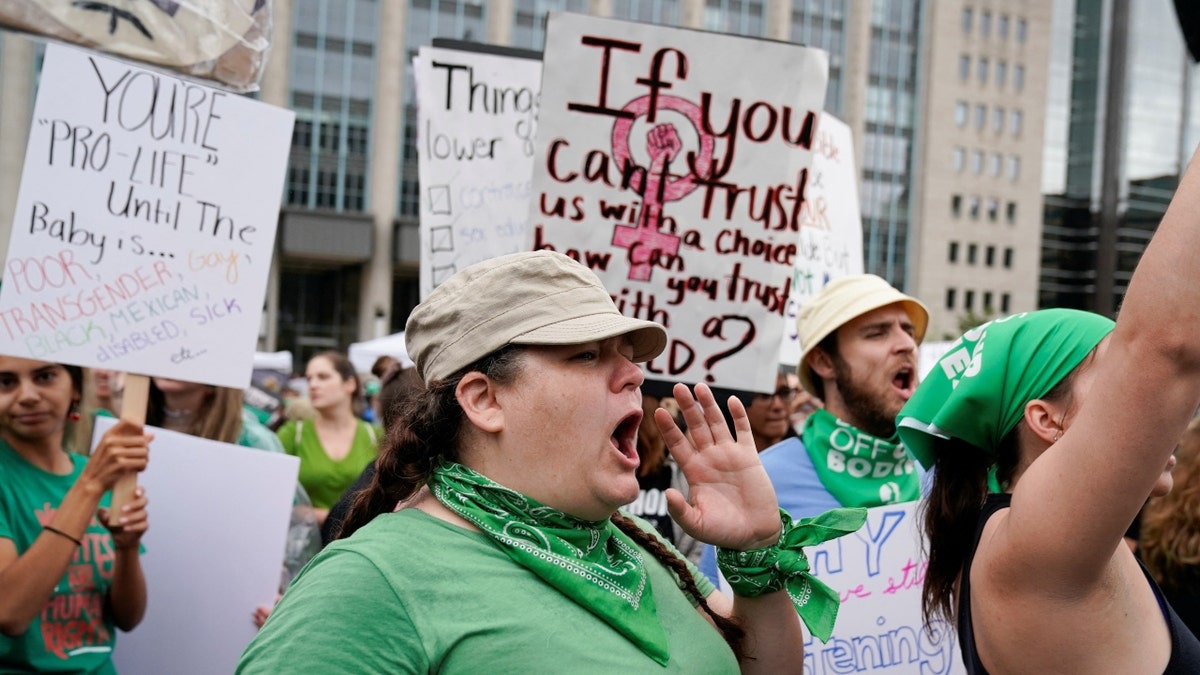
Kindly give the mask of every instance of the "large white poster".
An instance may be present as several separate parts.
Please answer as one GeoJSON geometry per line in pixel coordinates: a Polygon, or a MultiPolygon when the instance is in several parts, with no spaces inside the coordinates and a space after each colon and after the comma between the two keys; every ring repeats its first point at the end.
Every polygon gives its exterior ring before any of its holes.
{"type": "Polygon", "coordinates": [[[249,382],[274,240],[294,113],[253,100],[84,51],[49,44],[46,50],[0,294],[0,349],[11,355],[242,388],[249,382]]]}
{"type": "Polygon", "coordinates": [[[423,46],[414,62],[418,107],[418,167],[420,187],[420,292],[422,298],[454,272],[472,264],[501,255],[526,250],[527,225],[542,63],[536,59],[423,46]]]}
{"type": "Polygon", "coordinates": [[[844,276],[864,273],[861,215],[857,185],[858,180],[852,134],[848,125],[826,112],[821,112],[819,123],[807,199],[800,216],[799,243],[786,315],[788,319],[780,354],[780,363],[794,365],[798,363],[801,351],[798,339],[796,320],[800,307],[832,280],[844,276]]]}
{"type": "Polygon", "coordinates": [[[767,392],[774,387],[785,312],[798,251],[797,240],[829,68],[826,52],[791,44],[567,14],[551,14],[548,27],[530,216],[532,248],[555,249],[583,261],[600,276],[624,314],[663,323],[672,338],[666,352],[646,366],[649,379],[712,383],[729,388],[767,392]]]}
{"type": "MultiPolygon", "coordinates": [[[[142,564],[149,598],[145,618],[133,632],[119,636],[113,658],[119,672],[125,675],[230,673],[257,630],[252,620],[256,606],[272,604],[282,576],[285,546],[300,460],[289,455],[231,445],[147,426],[153,436],[149,466],[138,478],[147,493],[150,528],[143,538],[142,564]]],[[[96,439],[117,420],[97,419],[96,439]]]]}

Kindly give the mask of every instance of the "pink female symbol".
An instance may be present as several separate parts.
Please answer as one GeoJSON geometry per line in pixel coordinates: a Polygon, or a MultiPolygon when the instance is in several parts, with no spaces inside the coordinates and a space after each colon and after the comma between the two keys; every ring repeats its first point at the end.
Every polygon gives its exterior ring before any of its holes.
{"type": "MultiPolygon", "coordinates": [[[[628,279],[643,281],[650,280],[653,261],[666,255],[673,256],[678,252],[680,238],[659,229],[662,222],[664,202],[679,200],[697,188],[692,174],[672,177],[669,171],[670,162],[678,156],[683,146],[674,124],[667,123],[654,126],[646,135],[647,150],[652,163],[646,171],[640,195],[644,203],[636,225],[615,225],[612,245],[629,249],[630,271],[628,279]]],[[[715,144],[713,137],[703,133],[701,112],[698,106],[686,99],[670,96],[658,96],[657,109],[675,111],[688,119],[699,137],[700,151],[694,164],[697,168],[710,166],[715,144]]],[[[628,103],[623,110],[633,113],[635,117],[618,119],[614,124],[612,134],[613,156],[618,166],[632,165],[629,139],[635,119],[648,113],[651,96],[643,96],[628,103]]]]}

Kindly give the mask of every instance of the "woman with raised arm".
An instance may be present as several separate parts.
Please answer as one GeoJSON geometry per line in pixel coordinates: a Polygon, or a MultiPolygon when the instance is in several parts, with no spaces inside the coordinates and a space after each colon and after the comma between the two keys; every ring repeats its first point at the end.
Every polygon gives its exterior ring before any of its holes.
{"type": "Polygon", "coordinates": [[[1182,623],[1122,538],[1148,496],[1164,494],[1171,490],[1174,446],[1200,400],[1200,269],[1193,260],[1200,247],[1200,163],[1194,159],[1131,281],[1117,322],[1089,313],[1070,310],[1045,310],[999,319],[968,332],[948,350],[897,417],[901,439],[924,465],[935,469],[932,489],[923,508],[929,563],[923,594],[926,617],[956,621],[967,669],[973,673],[1200,673],[1200,643],[1182,623]],[[989,495],[989,472],[1000,490],[989,495]]]}
{"type": "MultiPolygon", "coordinates": [[[[671,512],[689,535],[719,545],[737,596],[732,601],[721,595],[650,525],[617,512],[638,495],[636,436],[642,415],[640,363],[661,353],[667,342],[662,325],[621,316],[596,275],[563,254],[542,251],[494,258],[461,271],[438,287],[414,310],[405,328],[408,348],[427,387],[411,399],[388,439],[372,485],[356,499],[338,540],[328,546],[297,578],[239,663],[239,673],[274,673],[297,663],[318,663],[325,673],[628,672],[782,672],[802,669],[804,636],[789,593],[815,587],[799,547],[858,529],[866,514],[833,512],[811,527],[781,518],[771,485],[758,459],[744,409],[735,399],[730,402],[737,433],[733,437],[707,386],[674,388],[692,440],[684,437],[665,410],[656,410],[656,420],[690,485],[690,504],[676,489],[668,492],[671,512]]],[[[839,603],[835,592],[814,592],[801,611],[814,633],[826,639],[839,603]]]]}
{"type": "Polygon", "coordinates": [[[110,657],[118,628],[128,632],[139,624],[145,612],[147,592],[139,557],[140,540],[148,527],[147,500],[141,487],[119,515],[117,526],[109,526],[109,493],[119,476],[146,468],[150,438],[139,426],[121,420],[104,434],[90,457],[67,452],[62,445],[69,420],[77,420],[84,373],[79,367],[0,355],[0,672],[115,673],[110,657]]]}

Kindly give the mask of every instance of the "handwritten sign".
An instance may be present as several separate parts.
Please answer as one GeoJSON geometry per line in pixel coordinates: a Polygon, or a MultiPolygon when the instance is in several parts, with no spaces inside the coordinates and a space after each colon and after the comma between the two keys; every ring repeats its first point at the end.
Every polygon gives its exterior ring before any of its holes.
{"type": "Polygon", "coordinates": [[[793,275],[792,290],[785,313],[787,320],[780,350],[780,363],[797,365],[802,351],[799,343],[796,322],[800,307],[833,279],[864,272],[861,216],[857,186],[858,181],[852,135],[848,125],[826,112],[822,112],[814,145],[814,155],[808,187],[808,203],[800,219],[799,240],[793,275]]]}
{"type": "Polygon", "coordinates": [[[920,526],[916,512],[917,502],[871,508],[866,524],[856,533],[823,544],[807,551],[814,573],[840,594],[842,603],[833,636],[823,644],[811,637],[805,647],[805,675],[820,675],[836,673],[920,673],[924,675],[945,675],[965,672],[955,628],[939,622],[926,632],[921,613],[921,590],[927,564],[920,545],[920,526]]]}
{"type": "Polygon", "coordinates": [[[525,250],[542,62],[533,59],[423,46],[414,62],[418,104],[418,170],[420,185],[420,290],[422,298],[459,269],[490,258],[525,250]]]}
{"type": "MultiPolygon", "coordinates": [[[[155,436],[152,461],[139,477],[150,501],[148,515],[151,526],[142,540],[147,550],[141,559],[148,590],[147,614],[134,632],[119,635],[112,659],[123,675],[167,673],[178,674],[232,673],[241,653],[256,635],[252,615],[257,605],[271,605],[279,585],[299,463],[297,457],[223,443],[147,426],[155,436]],[[220,498],[213,499],[213,486],[220,486],[220,498]]],[[[100,418],[94,436],[95,442],[117,420],[100,418]]]]}
{"type": "Polygon", "coordinates": [[[294,114],[262,103],[87,52],[51,45],[46,51],[0,296],[0,349],[10,355],[242,388],[248,384],[272,251],[294,114]]]}
{"type": "Polygon", "coordinates": [[[585,263],[601,277],[623,314],[663,323],[672,337],[665,353],[647,365],[649,379],[714,383],[726,388],[765,391],[773,388],[798,245],[796,239],[807,203],[806,193],[829,65],[825,52],[796,45],[567,14],[552,14],[549,19],[530,216],[532,249],[555,249],[585,263]]]}

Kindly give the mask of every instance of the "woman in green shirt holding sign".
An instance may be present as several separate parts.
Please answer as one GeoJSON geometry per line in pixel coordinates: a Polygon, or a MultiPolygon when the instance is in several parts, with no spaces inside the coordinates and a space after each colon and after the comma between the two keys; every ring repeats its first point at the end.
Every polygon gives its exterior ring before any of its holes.
{"type": "Polygon", "coordinates": [[[0,355],[0,637],[0,672],[69,672],[112,673],[111,652],[116,639],[115,628],[129,632],[141,621],[146,607],[146,588],[139,558],[139,542],[147,527],[146,499],[141,487],[120,515],[120,526],[108,527],[108,493],[121,474],[146,468],[149,438],[137,425],[120,421],[104,434],[90,458],[65,452],[62,442],[69,419],[79,419],[74,409],[81,396],[82,370],[77,367],[0,355]]]}

